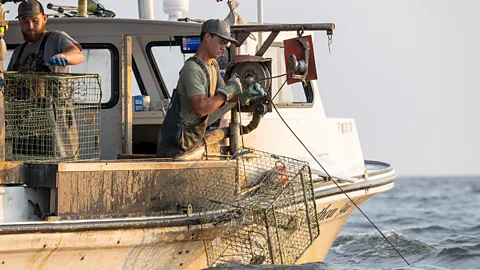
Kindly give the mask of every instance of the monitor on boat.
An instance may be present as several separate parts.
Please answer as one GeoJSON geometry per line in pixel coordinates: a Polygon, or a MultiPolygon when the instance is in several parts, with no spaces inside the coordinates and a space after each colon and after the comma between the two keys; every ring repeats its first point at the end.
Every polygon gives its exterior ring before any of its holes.
{"type": "Polygon", "coordinates": [[[188,36],[186,37],[182,37],[181,42],[181,49],[182,53],[194,53],[198,50],[200,43],[200,36],[188,36]]]}

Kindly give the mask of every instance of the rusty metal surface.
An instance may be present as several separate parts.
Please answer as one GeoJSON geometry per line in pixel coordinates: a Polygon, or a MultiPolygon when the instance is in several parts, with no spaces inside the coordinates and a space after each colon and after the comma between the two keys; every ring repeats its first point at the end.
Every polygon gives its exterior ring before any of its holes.
{"type": "Polygon", "coordinates": [[[271,45],[275,40],[279,33],[279,31],[273,31],[268,37],[266,41],[262,44],[260,49],[256,52],[256,56],[263,56],[271,45]]]}
{"type": "Polygon", "coordinates": [[[288,39],[283,41],[284,45],[284,56],[285,66],[288,67],[290,66],[289,59],[292,54],[299,60],[305,60],[307,64],[307,69],[306,74],[302,75],[297,71],[292,74],[288,74],[287,83],[289,85],[298,82],[314,80],[318,78],[317,74],[315,58],[313,42],[313,37],[310,35],[300,38],[296,38],[288,39]],[[303,46],[305,46],[303,51],[302,48],[303,46]],[[304,56],[307,59],[303,59],[304,56]]]}
{"type": "Polygon", "coordinates": [[[241,25],[235,25],[231,26],[231,31],[235,33],[259,32],[280,31],[296,31],[302,29],[305,31],[335,31],[335,23],[306,23],[304,24],[270,24],[254,25],[256,24],[248,25],[247,24],[241,25]]]}
{"type": "Polygon", "coordinates": [[[0,225],[0,235],[9,234],[47,233],[62,233],[73,232],[98,231],[132,229],[166,228],[177,227],[200,225],[198,215],[196,215],[189,217],[185,215],[183,218],[178,216],[169,218],[165,217],[137,218],[124,219],[98,220],[94,220],[83,222],[68,221],[56,223],[45,222],[18,224],[6,224],[0,225]]]}
{"type": "Polygon", "coordinates": [[[182,163],[170,162],[171,167],[166,165],[164,169],[140,170],[125,170],[119,171],[115,170],[69,171],[59,171],[57,180],[58,188],[58,205],[56,215],[65,220],[96,218],[102,219],[109,218],[173,215],[186,213],[188,205],[192,205],[194,212],[198,209],[196,203],[198,191],[215,175],[221,172],[225,174],[235,173],[235,168],[231,166],[225,166],[225,162],[215,162],[218,166],[211,166],[214,162],[206,161],[192,163],[182,163]],[[174,168],[180,164],[185,164],[184,169],[174,168]]]}

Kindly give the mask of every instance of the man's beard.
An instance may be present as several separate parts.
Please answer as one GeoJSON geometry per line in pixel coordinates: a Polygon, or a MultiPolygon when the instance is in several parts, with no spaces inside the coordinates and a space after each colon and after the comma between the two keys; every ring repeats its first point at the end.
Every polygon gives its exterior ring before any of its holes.
{"type": "Polygon", "coordinates": [[[22,34],[26,42],[35,42],[39,40],[44,35],[45,29],[45,25],[43,25],[39,31],[31,30],[26,31],[22,30],[22,34]]]}

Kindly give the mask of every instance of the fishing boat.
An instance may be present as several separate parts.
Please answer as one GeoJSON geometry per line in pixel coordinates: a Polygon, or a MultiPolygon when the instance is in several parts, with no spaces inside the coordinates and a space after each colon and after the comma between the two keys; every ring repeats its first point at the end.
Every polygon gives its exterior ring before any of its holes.
{"type": "MultiPolygon", "coordinates": [[[[157,135],[169,105],[169,100],[184,61],[195,52],[201,27],[197,20],[184,18],[185,7],[171,11],[169,20],[151,19],[152,1],[139,1],[141,19],[116,19],[100,5],[86,17],[88,7],[79,8],[48,5],[60,13],[48,19],[47,30],[65,31],[82,45],[85,62],[73,67],[70,75],[5,73],[4,124],[1,132],[6,150],[0,169],[0,269],[200,269],[215,266],[249,264],[299,264],[323,261],[349,215],[365,201],[394,187],[396,172],[389,163],[364,159],[354,119],[327,117],[316,81],[313,32],[325,32],[330,39],[335,31],[334,23],[284,24],[240,23],[235,1],[227,1],[232,34],[242,45],[232,47],[218,61],[226,79],[233,73],[239,74],[245,87],[257,81],[266,93],[252,103],[239,105],[227,103],[210,116],[206,151],[199,160],[171,160],[155,158],[157,135]],[[48,150],[30,150],[25,144],[40,137],[49,139],[48,150]],[[19,98],[11,93],[20,89],[31,89],[37,98],[19,98]],[[63,142],[71,148],[58,146],[61,136],[66,136],[63,142]],[[70,10],[73,18],[61,15],[70,10]],[[39,103],[38,95],[49,102],[39,103]],[[67,135],[58,133],[67,128],[67,135]],[[55,95],[44,94],[55,90],[55,95]],[[41,135],[49,129],[51,134],[41,135]]],[[[18,21],[9,21],[5,37],[9,57],[14,48],[24,43],[18,21]]]]}

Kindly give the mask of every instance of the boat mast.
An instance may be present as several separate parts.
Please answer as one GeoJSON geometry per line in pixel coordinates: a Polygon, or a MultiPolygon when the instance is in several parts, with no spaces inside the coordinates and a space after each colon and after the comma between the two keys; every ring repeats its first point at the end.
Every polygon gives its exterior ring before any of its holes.
{"type": "MultiPolygon", "coordinates": [[[[257,0],[257,20],[258,24],[262,24],[264,23],[263,12],[263,0],[257,0]]],[[[258,46],[261,46],[263,43],[263,36],[262,32],[259,32],[258,35],[258,46]]]]}
{"type": "Polygon", "coordinates": [[[154,13],[153,4],[153,0],[138,0],[138,4],[139,18],[142,19],[150,20],[154,20],[154,13]]]}

